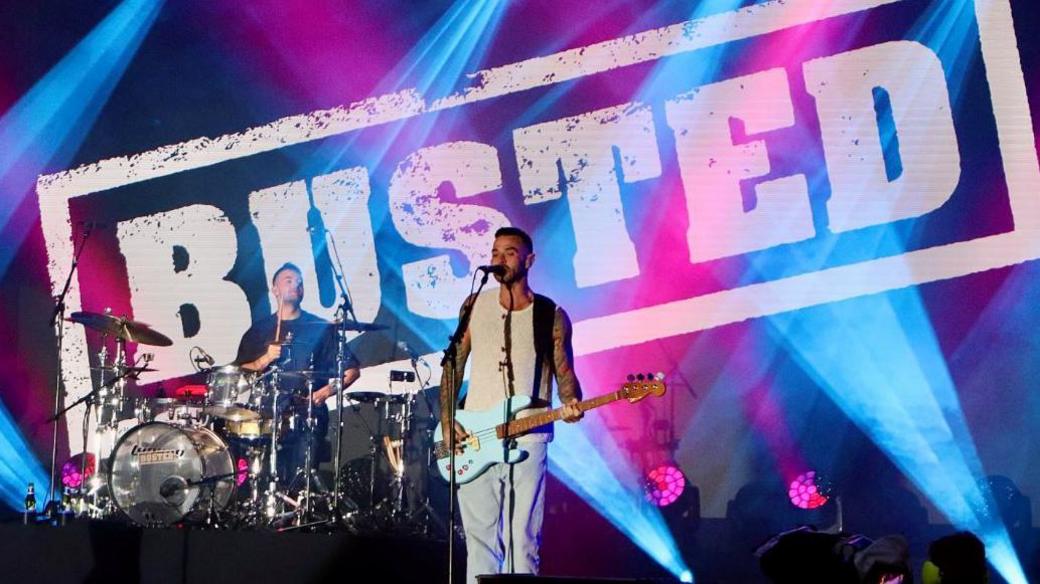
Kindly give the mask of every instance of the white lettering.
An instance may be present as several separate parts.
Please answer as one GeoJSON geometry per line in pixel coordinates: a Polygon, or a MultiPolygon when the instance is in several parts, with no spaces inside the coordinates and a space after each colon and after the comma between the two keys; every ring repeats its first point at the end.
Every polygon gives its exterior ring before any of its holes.
{"type": "Polygon", "coordinates": [[[148,348],[155,354],[154,367],[169,378],[191,373],[194,369],[188,358],[188,345],[201,345],[221,363],[234,360],[239,335],[249,326],[250,316],[247,302],[241,287],[224,279],[235,262],[237,244],[235,228],[219,208],[207,205],[192,205],[178,209],[119,222],[117,229],[120,249],[125,259],[134,318],[147,323],[174,340],[173,346],[148,348]]]}
{"type": "Polygon", "coordinates": [[[395,227],[405,240],[415,245],[460,251],[470,263],[466,275],[456,278],[447,254],[405,264],[402,268],[408,309],[416,315],[442,319],[458,317],[458,304],[468,291],[473,270],[489,256],[496,229],[510,224],[505,215],[494,209],[477,205],[462,205],[444,202],[439,188],[447,183],[454,187],[455,197],[464,198],[502,188],[502,179],[496,148],[485,144],[461,141],[420,149],[402,161],[390,180],[389,197],[391,214],[395,227]]]}
{"type": "Polygon", "coordinates": [[[922,44],[910,41],[895,41],[810,61],[804,65],[806,88],[816,99],[831,189],[828,205],[830,230],[839,232],[920,216],[940,207],[949,199],[960,178],[960,160],[944,72],[936,55],[922,44]],[[898,136],[898,154],[902,172],[890,181],[879,131],[875,87],[887,92],[891,106],[891,118],[898,136]]]}
{"type": "Polygon", "coordinates": [[[743,201],[741,181],[763,176],[771,171],[765,142],[760,140],[734,145],[729,123],[731,118],[740,118],[747,134],[756,134],[794,125],[794,115],[786,73],[781,68],[703,86],[666,102],[666,120],[674,132],[680,170],[686,196],[689,227],[687,235],[691,262],[697,263],[803,240],[813,236],[814,230],[806,180],[803,175],[788,176],[760,183],[753,191],[754,199],[748,206],[743,201]]]}
{"type": "Polygon", "coordinates": [[[626,227],[619,182],[629,183],[659,176],[661,169],[652,112],[646,105],[625,104],[576,116],[517,129],[514,133],[516,155],[525,204],[534,204],[559,198],[566,190],[576,245],[574,267],[577,286],[587,287],[636,276],[640,274],[634,245],[626,227]]]}

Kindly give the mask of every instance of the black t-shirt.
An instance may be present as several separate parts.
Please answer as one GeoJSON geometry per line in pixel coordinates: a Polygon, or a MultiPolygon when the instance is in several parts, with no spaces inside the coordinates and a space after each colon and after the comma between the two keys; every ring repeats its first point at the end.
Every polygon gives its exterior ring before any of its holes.
{"type": "MultiPolygon", "coordinates": [[[[277,365],[284,371],[299,371],[311,369],[315,371],[334,373],[336,366],[336,357],[337,347],[335,330],[329,322],[305,311],[301,311],[301,315],[294,320],[282,320],[280,339],[274,339],[278,321],[273,314],[257,321],[248,329],[241,339],[235,363],[240,365],[254,361],[265,353],[269,344],[279,341],[286,342],[282,349],[282,356],[277,365]]],[[[359,367],[358,361],[350,351],[346,349],[344,357],[346,369],[359,367]]],[[[316,388],[323,386],[326,382],[320,382],[316,388]]]]}

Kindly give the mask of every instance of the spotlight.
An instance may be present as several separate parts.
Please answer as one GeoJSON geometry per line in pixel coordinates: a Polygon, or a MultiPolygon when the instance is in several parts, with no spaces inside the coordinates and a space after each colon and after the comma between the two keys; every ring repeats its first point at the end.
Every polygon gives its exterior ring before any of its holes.
{"type": "Polygon", "coordinates": [[[808,471],[797,476],[789,485],[788,496],[791,503],[798,508],[806,510],[820,508],[828,502],[831,489],[831,485],[814,471],[808,471]]]}
{"type": "Polygon", "coordinates": [[[679,499],[685,489],[686,483],[686,477],[675,464],[663,464],[649,471],[645,478],[646,499],[658,507],[666,507],[679,499]]]}
{"type": "Polygon", "coordinates": [[[694,581],[692,571],[686,570],[679,575],[679,581],[683,583],[693,583],[694,581]]]}
{"type": "Polygon", "coordinates": [[[96,468],[95,456],[91,453],[80,453],[71,457],[63,464],[61,473],[62,483],[66,488],[77,489],[83,484],[84,479],[89,479],[95,474],[96,468]],[[83,460],[84,454],[86,457],[86,466],[83,465],[83,460]]]}

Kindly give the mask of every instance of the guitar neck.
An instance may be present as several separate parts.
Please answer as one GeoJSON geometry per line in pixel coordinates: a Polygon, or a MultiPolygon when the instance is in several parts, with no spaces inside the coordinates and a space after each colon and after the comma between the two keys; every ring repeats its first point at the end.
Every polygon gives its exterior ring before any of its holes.
{"type": "MultiPolygon", "coordinates": [[[[496,434],[499,439],[513,438],[539,427],[562,419],[562,407],[546,412],[521,418],[496,426],[496,434]]],[[[578,408],[583,412],[611,403],[622,398],[622,391],[617,391],[586,400],[577,403],[578,408]]]]}

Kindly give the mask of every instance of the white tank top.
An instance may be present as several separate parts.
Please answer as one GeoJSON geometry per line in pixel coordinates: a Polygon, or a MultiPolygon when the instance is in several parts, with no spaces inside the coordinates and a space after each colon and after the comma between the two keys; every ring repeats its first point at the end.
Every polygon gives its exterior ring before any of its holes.
{"type": "MultiPolygon", "coordinates": [[[[469,385],[465,400],[465,410],[486,410],[499,404],[510,395],[505,364],[506,359],[505,326],[508,310],[498,302],[499,289],[482,292],[477,298],[469,325],[471,341],[470,361],[471,365],[469,385]]],[[[549,402],[551,398],[551,376],[545,376],[535,388],[535,382],[538,378],[534,336],[534,302],[522,309],[513,311],[511,318],[511,348],[514,376],[514,394],[531,396],[549,402]]],[[[549,441],[552,435],[552,425],[550,424],[520,438],[520,442],[549,441]]],[[[530,408],[519,413],[518,418],[546,411],[547,408],[530,408]]]]}

